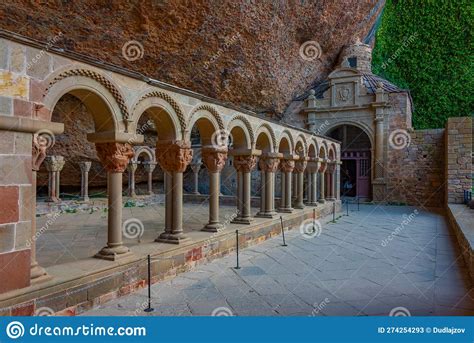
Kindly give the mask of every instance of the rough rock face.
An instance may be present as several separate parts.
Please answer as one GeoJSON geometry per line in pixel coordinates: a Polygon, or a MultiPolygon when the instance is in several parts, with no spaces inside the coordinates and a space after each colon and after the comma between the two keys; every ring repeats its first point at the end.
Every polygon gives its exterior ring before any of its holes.
{"type": "Polygon", "coordinates": [[[13,0],[0,4],[0,27],[39,40],[55,40],[57,46],[81,53],[137,71],[151,77],[213,97],[268,114],[281,113],[295,95],[300,94],[316,81],[323,79],[332,68],[343,45],[357,37],[363,37],[368,33],[385,1],[362,0],[280,1],[223,0],[203,1],[188,0],[164,1],[149,0],[117,1],[108,0],[54,1],[13,0]],[[319,59],[307,61],[300,57],[299,50],[302,44],[310,40],[318,42],[323,52],[319,59]],[[138,52],[131,47],[128,55],[122,51],[132,39],[140,44],[138,52]],[[54,38],[60,31],[62,36],[54,38]]]}

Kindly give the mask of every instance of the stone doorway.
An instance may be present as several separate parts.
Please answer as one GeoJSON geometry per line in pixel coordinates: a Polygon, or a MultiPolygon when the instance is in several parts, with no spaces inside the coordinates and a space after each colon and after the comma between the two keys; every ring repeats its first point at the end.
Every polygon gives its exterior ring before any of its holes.
{"type": "Polygon", "coordinates": [[[341,170],[340,188],[342,196],[354,197],[358,197],[362,200],[366,201],[372,199],[372,186],[371,182],[372,166],[372,160],[371,155],[372,149],[370,140],[367,134],[360,128],[353,125],[341,125],[332,129],[328,133],[329,136],[342,142],[341,153],[341,159],[342,163],[341,170]]]}

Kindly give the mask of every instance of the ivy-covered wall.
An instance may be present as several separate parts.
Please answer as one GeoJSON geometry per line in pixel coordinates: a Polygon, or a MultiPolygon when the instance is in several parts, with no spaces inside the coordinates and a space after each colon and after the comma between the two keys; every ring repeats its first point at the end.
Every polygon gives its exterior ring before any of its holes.
{"type": "Polygon", "coordinates": [[[410,90],[414,101],[413,126],[418,129],[445,127],[447,117],[471,116],[473,112],[474,92],[474,59],[472,38],[474,2],[470,0],[387,0],[381,22],[377,32],[373,58],[373,72],[384,77],[399,86],[410,90]]]}

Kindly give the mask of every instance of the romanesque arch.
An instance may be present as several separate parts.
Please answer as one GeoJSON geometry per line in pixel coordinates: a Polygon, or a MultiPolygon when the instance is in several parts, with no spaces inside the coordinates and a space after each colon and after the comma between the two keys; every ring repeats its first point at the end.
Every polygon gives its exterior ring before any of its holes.
{"type": "Polygon", "coordinates": [[[272,128],[269,124],[265,123],[263,123],[257,128],[256,133],[257,141],[260,134],[260,133],[265,132],[265,133],[269,138],[269,139],[271,146],[271,151],[273,151],[275,150],[277,146],[277,142],[274,130],[272,128]]]}
{"type": "Polygon", "coordinates": [[[227,127],[227,132],[231,135],[231,139],[235,148],[245,148],[250,149],[254,144],[254,133],[251,125],[249,121],[244,116],[240,115],[235,115],[230,121],[227,127]]]}

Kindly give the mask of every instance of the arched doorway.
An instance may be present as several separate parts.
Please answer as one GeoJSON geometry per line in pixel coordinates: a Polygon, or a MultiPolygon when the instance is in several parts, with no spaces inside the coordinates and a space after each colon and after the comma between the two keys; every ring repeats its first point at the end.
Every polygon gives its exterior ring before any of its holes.
{"type": "Polygon", "coordinates": [[[341,196],[358,197],[364,200],[369,200],[372,198],[371,169],[372,171],[371,157],[372,145],[369,136],[359,127],[352,125],[340,125],[330,130],[327,135],[337,140],[341,141],[341,176],[340,180],[341,184],[341,196]]]}

